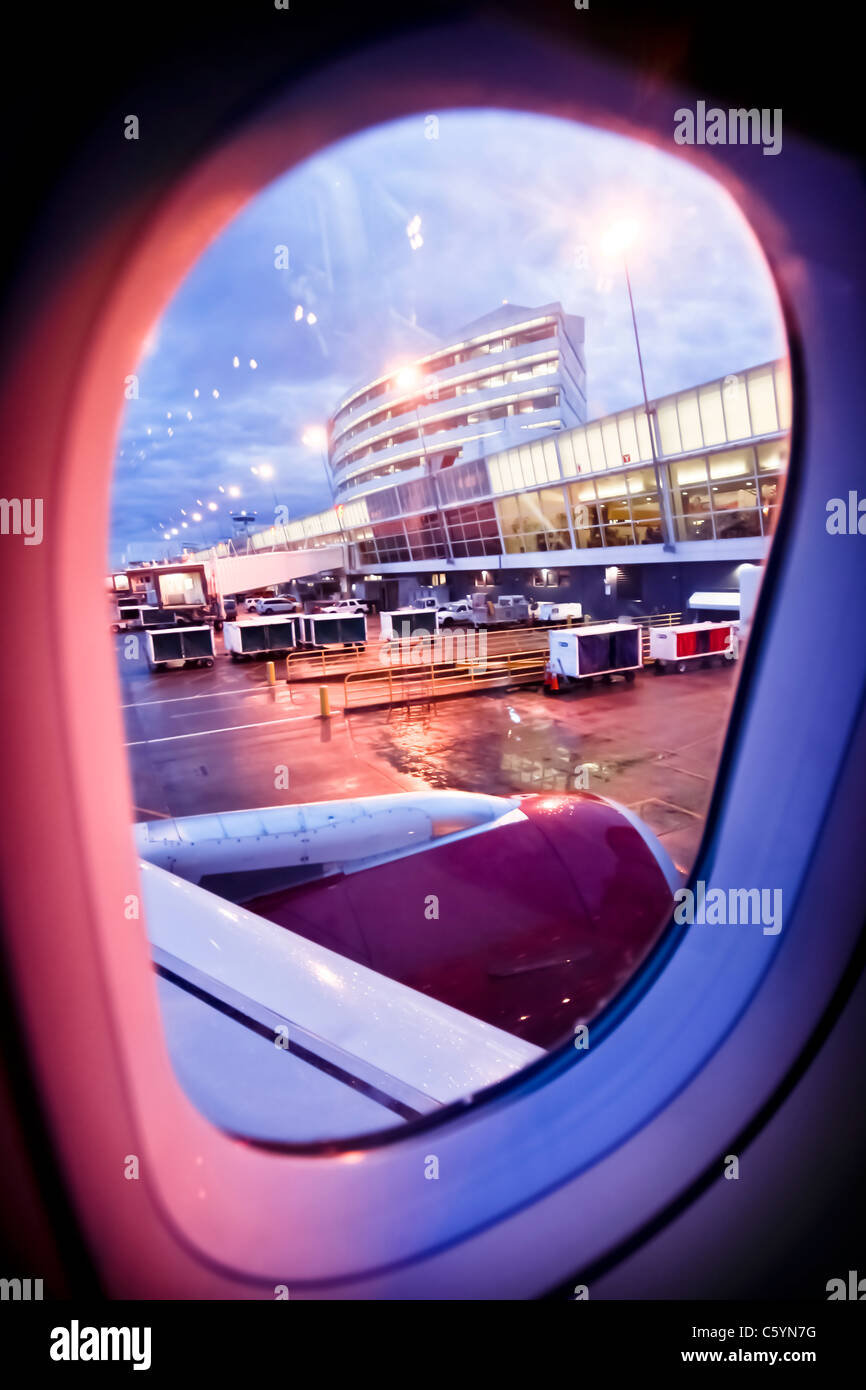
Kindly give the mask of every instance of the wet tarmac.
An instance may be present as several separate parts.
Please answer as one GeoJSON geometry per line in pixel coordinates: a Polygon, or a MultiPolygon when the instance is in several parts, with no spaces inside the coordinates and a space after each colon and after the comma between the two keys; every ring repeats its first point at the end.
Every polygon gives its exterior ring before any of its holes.
{"type": "Polygon", "coordinates": [[[688,871],[700,842],[736,679],[736,668],[692,666],[685,674],[658,677],[648,668],[631,685],[618,680],[546,700],[540,690],[526,687],[384,709],[343,712],[340,680],[329,683],[333,717],[320,718],[318,685],[308,681],[285,685],[283,663],[277,663],[278,684],[270,689],[263,661],[236,666],[220,653],[212,670],[192,668],[152,674],[127,638],[116,637],[136,819],[332,799],[423,788],[451,788],[500,794],[571,790],[583,786],[634,808],[660,837],[681,871],[688,871]]]}

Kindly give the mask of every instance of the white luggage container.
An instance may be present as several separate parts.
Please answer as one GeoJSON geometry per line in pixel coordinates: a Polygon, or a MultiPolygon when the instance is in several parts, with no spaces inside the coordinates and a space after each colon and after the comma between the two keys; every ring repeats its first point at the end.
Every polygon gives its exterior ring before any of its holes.
{"type": "Polygon", "coordinates": [[[423,608],[409,607],[391,611],[381,611],[380,616],[380,640],[395,640],[421,632],[433,634],[438,630],[438,614],[435,608],[423,608]]]}
{"type": "Polygon", "coordinates": [[[163,670],[169,664],[177,664],[214,667],[214,636],[212,627],[208,625],[183,627],[179,626],[154,627],[145,629],[145,642],[147,659],[151,670],[163,670]]]}
{"type": "Polygon", "coordinates": [[[709,664],[730,661],[736,658],[736,624],[731,622],[708,622],[649,628],[650,656],[656,663],[656,671],[659,675],[672,668],[683,674],[690,663],[701,660],[709,664]]]}
{"type": "Polygon", "coordinates": [[[271,616],[249,617],[242,620],[225,622],[223,629],[224,644],[233,661],[249,660],[258,655],[269,653],[284,654],[299,644],[300,615],[275,615],[271,616]]]}
{"type": "Polygon", "coordinates": [[[641,629],[636,625],[610,623],[583,626],[571,631],[556,630],[549,632],[549,658],[545,674],[545,694],[556,694],[565,685],[579,682],[590,683],[595,677],[609,678],[614,674],[621,674],[627,682],[634,680],[635,672],[642,667],[641,629]]]}

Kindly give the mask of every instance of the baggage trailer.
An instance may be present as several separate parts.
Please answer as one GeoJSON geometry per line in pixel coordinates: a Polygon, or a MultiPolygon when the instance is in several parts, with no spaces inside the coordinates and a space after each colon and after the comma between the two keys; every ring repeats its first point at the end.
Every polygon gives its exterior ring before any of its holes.
{"type": "Polygon", "coordinates": [[[327,614],[317,613],[303,616],[301,623],[301,639],[305,644],[316,646],[348,645],[366,643],[367,637],[366,616],[362,614],[327,614]]]}
{"type": "Polygon", "coordinates": [[[223,636],[226,649],[234,662],[252,659],[256,656],[264,654],[284,654],[298,646],[300,615],[274,615],[247,618],[241,621],[225,621],[223,628],[223,636]]]}
{"type": "Polygon", "coordinates": [[[691,661],[701,660],[709,664],[734,660],[737,654],[735,623],[730,622],[708,622],[649,628],[650,656],[655,662],[658,675],[674,668],[679,673],[684,673],[691,661]]]}
{"type": "Polygon", "coordinates": [[[380,612],[380,640],[397,640],[423,632],[434,634],[439,630],[438,614],[435,608],[408,607],[396,610],[380,612]]]}
{"type": "Polygon", "coordinates": [[[214,666],[214,639],[213,628],[208,625],[183,627],[175,626],[152,627],[144,629],[147,660],[151,670],[156,671],[164,669],[170,663],[210,667],[214,666]]]}
{"type": "Polygon", "coordinates": [[[557,629],[549,632],[549,658],[545,671],[545,694],[552,695],[571,684],[591,684],[596,677],[608,680],[615,674],[622,675],[627,682],[631,682],[642,665],[641,629],[636,625],[609,623],[583,626],[572,631],[557,629]]]}

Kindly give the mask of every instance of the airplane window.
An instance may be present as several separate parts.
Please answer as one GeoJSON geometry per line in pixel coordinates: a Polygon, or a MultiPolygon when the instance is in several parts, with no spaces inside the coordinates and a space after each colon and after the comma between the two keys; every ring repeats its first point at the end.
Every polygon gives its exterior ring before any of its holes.
{"type": "Polygon", "coordinates": [[[352,1139],[434,1116],[579,1038],[636,975],[661,936],[700,846],[756,592],[782,503],[792,418],[785,335],[773,280],[741,211],[714,180],[649,145],[564,121],[505,110],[466,110],[400,119],[327,148],[262,191],[203,254],[148,337],[127,399],[116,459],[107,594],[118,659],[146,918],[167,1042],[178,1079],[203,1114],[227,1131],[270,1143],[305,1144],[352,1139]]]}

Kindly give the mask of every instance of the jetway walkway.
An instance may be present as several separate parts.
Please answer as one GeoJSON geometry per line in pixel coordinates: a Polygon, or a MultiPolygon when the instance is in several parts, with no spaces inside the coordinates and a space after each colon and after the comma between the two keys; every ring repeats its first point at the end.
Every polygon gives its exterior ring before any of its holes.
{"type": "Polygon", "coordinates": [[[346,562],[346,548],[340,545],[291,551],[275,550],[236,556],[218,557],[212,561],[217,586],[222,595],[246,592],[345,568],[346,562]]]}

